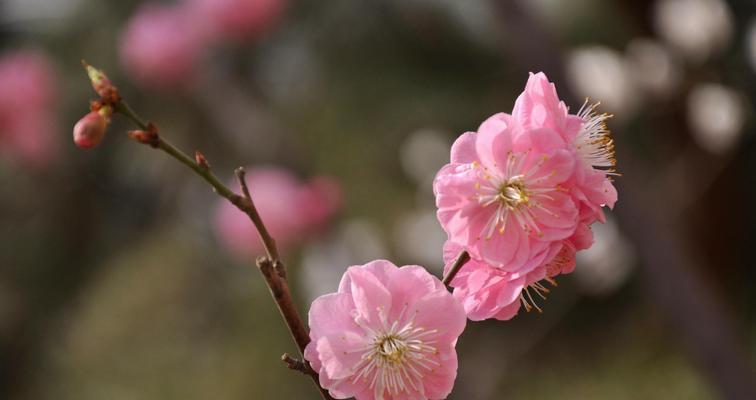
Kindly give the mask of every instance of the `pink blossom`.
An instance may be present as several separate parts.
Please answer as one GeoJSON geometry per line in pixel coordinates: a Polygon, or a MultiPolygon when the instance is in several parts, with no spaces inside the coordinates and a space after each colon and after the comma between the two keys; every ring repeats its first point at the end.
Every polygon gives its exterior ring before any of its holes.
{"type": "Polygon", "coordinates": [[[18,50],[0,55],[0,119],[0,150],[3,156],[21,164],[38,167],[46,165],[54,158],[56,148],[55,131],[57,115],[55,100],[57,84],[53,66],[47,55],[37,50],[18,50]]]}
{"type": "Polygon", "coordinates": [[[279,21],[286,7],[286,0],[188,0],[186,6],[193,17],[196,25],[203,27],[210,37],[225,40],[244,40],[254,38],[267,31],[279,21]]]}
{"type": "MultiPolygon", "coordinates": [[[[318,176],[307,183],[302,182],[288,171],[277,167],[256,167],[247,169],[247,180],[252,197],[264,223],[280,248],[284,249],[307,238],[325,227],[329,221],[341,207],[341,194],[339,185],[332,179],[318,176]]],[[[250,258],[261,254],[263,250],[259,236],[247,215],[222,198],[218,204],[215,215],[215,228],[220,242],[239,258],[250,258]]],[[[239,192],[238,182],[231,185],[239,192]]]]}
{"type": "Polygon", "coordinates": [[[465,313],[460,303],[454,299],[441,282],[419,266],[406,266],[398,268],[389,261],[377,260],[361,266],[349,267],[343,277],[337,292],[321,296],[314,301],[309,311],[310,336],[312,340],[305,350],[305,357],[320,375],[320,383],[333,397],[341,399],[354,397],[358,400],[381,399],[442,399],[447,397],[453,386],[457,370],[456,341],[466,325],[465,313]]]}
{"type": "MultiPolygon", "coordinates": [[[[524,274],[506,271],[477,260],[472,259],[465,264],[452,281],[450,285],[454,288],[453,296],[461,302],[469,319],[476,321],[488,319],[508,320],[514,317],[523,306],[528,311],[535,309],[541,311],[539,303],[545,299],[550,290],[546,285],[556,286],[555,276],[562,274],[571,273],[575,266],[575,250],[569,241],[562,241],[555,251],[547,257],[548,261],[524,274]]],[[[449,241],[444,246],[445,273],[449,272],[451,265],[463,248],[449,241]]]]}
{"type": "Polygon", "coordinates": [[[604,122],[612,116],[605,114],[597,114],[596,109],[598,104],[585,103],[576,114],[569,114],[567,107],[558,97],[554,84],[550,82],[543,72],[535,74],[531,73],[523,93],[517,98],[513,111],[513,116],[524,129],[525,134],[533,129],[546,128],[552,129],[559,133],[579,160],[570,186],[574,199],[590,208],[590,222],[596,219],[603,221],[604,217],[600,207],[607,206],[612,209],[617,199],[617,192],[611,182],[610,176],[615,174],[614,168],[616,164],[613,141],[604,122]]]}
{"type": "Polygon", "coordinates": [[[615,164],[613,143],[605,124],[608,115],[595,113],[595,105],[585,104],[577,114],[570,114],[567,107],[558,97],[554,86],[543,73],[531,74],[524,91],[517,99],[512,114],[496,114],[484,122],[477,132],[468,132],[459,137],[452,146],[450,163],[441,169],[434,183],[439,220],[448,234],[444,257],[448,267],[461,251],[467,250],[472,257],[451,283],[455,297],[461,301],[470,320],[493,318],[504,320],[512,318],[521,307],[540,310],[538,303],[550,290],[546,285],[555,283],[555,276],[571,273],[575,267],[575,252],[592,246],[593,237],[590,225],[597,220],[604,221],[603,206],[613,207],[618,195],[611,182],[615,164]]]}
{"type": "Polygon", "coordinates": [[[453,144],[450,163],[441,169],[434,183],[439,220],[452,241],[465,247],[473,258],[507,271],[526,273],[544,262],[547,255],[554,252],[555,243],[573,235],[578,224],[578,210],[565,185],[572,175],[575,162],[573,153],[568,151],[562,138],[552,129],[542,127],[525,132],[510,115],[501,113],[491,117],[482,124],[477,133],[465,133],[453,144]]]}
{"type": "Polygon", "coordinates": [[[196,62],[205,45],[205,36],[194,25],[183,7],[149,3],[140,7],[131,18],[121,35],[120,51],[121,61],[125,68],[138,82],[147,87],[168,90],[186,86],[193,76],[196,62]]]}

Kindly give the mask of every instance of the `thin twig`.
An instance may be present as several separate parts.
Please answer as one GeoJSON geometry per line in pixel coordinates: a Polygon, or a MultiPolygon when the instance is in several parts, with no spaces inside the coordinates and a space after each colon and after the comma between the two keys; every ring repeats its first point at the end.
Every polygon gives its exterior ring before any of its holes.
{"type": "Polygon", "coordinates": [[[452,266],[447,275],[443,278],[442,283],[448,287],[449,287],[452,281],[462,267],[469,261],[470,261],[470,257],[469,253],[464,249],[458,256],[455,260],[452,266]]]}
{"type": "Polygon", "coordinates": [[[245,177],[245,171],[243,167],[238,167],[235,171],[235,173],[242,189],[244,197],[248,203],[248,210],[244,210],[248,215],[254,224],[258,231],[262,240],[265,250],[269,259],[273,261],[275,265],[280,264],[282,265],[277,247],[275,241],[264,224],[254,204],[247,185],[245,177]]]}
{"type": "MultiPolygon", "coordinates": [[[[210,169],[209,163],[197,161],[197,157],[191,158],[158,134],[155,147],[166,153],[191,169],[208,183],[217,194],[225,198],[248,216],[255,226],[262,239],[267,256],[257,260],[257,265],[263,276],[282,317],[303,358],[305,348],[310,341],[307,329],[295,305],[288,285],[285,279],[285,269],[283,264],[280,260],[278,251],[274,240],[268,231],[254,205],[247,186],[243,168],[236,169],[236,174],[242,188],[243,196],[239,195],[222,183],[210,169]]],[[[119,101],[113,104],[115,111],[125,116],[143,130],[155,130],[154,126],[142,119],[124,101],[119,101]]],[[[313,370],[305,360],[300,362],[306,366],[307,373],[318,388],[323,399],[328,400],[334,400],[320,384],[317,372],[313,370]]]]}

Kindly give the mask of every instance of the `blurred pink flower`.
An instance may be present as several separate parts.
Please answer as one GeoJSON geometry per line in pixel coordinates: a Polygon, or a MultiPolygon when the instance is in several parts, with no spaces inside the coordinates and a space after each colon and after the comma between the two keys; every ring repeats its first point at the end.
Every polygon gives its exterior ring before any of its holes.
{"type": "Polygon", "coordinates": [[[4,157],[23,165],[38,167],[44,167],[54,158],[57,146],[55,129],[57,116],[55,100],[57,93],[57,83],[53,66],[49,58],[45,53],[35,50],[18,50],[0,55],[0,107],[0,151],[4,157]]]}
{"type": "MultiPolygon", "coordinates": [[[[252,197],[263,221],[279,247],[283,249],[305,239],[323,229],[342,205],[340,187],[336,181],[325,177],[316,177],[307,183],[303,183],[288,171],[277,167],[256,167],[247,169],[247,180],[252,197]]],[[[234,255],[247,259],[262,254],[263,248],[258,234],[248,217],[224,199],[220,199],[218,204],[215,216],[215,228],[220,241],[234,255]]],[[[235,189],[240,192],[238,183],[234,183],[235,189]]]]}
{"type": "Polygon", "coordinates": [[[361,266],[349,267],[343,277],[337,292],[321,296],[314,301],[309,312],[310,336],[312,340],[305,350],[305,357],[319,374],[321,384],[333,397],[341,399],[354,397],[358,400],[387,399],[442,399],[447,397],[453,386],[457,371],[456,343],[466,324],[465,312],[440,281],[420,266],[406,266],[398,268],[389,261],[377,260],[361,266]]]}
{"type": "Polygon", "coordinates": [[[281,18],[286,7],[286,0],[188,0],[186,6],[193,17],[196,25],[202,27],[209,36],[221,40],[244,40],[253,39],[272,28],[281,18]]]}
{"type": "Polygon", "coordinates": [[[204,49],[206,41],[205,35],[195,25],[184,7],[148,3],[140,7],[128,22],[121,35],[120,54],[122,64],[134,79],[144,86],[164,90],[169,90],[185,87],[191,80],[195,71],[196,61],[204,49]]]}

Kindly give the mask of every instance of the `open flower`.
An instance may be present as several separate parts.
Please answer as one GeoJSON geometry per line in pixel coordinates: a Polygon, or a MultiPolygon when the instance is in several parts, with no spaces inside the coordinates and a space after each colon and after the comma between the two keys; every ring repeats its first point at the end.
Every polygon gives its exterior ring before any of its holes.
{"type": "Polygon", "coordinates": [[[466,248],[473,258],[507,271],[526,273],[546,261],[544,257],[554,250],[554,243],[570,237],[578,225],[578,210],[565,184],[573,175],[574,156],[566,147],[565,142],[557,132],[549,128],[533,129],[525,133],[512,117],[503,113],[492,116],[482,124],[477,133],[466,132],[454,143],[451,153],[451,163],[442,168],[434,182],[439,221],[452,241],[466,248]]]}
{"type": "Polygon", "coordinates": [[[542,72],[530,75],[525,89],[516,101],[511,115],[502,113],[492,116],[481,125],[478,131],[462,134],[452,146],[450,163],[443,167],[434,181],[439,220],[448,234],[444,257],[448,269],[461,251],[466,250],[472,258],[451,282],[455,297],[461,301],[470,319],[479,320],[490,318],[505,320],[512,318],[520,308],[542,310],[538,304],[556,283],[554,277],[574,271],[576,252],[591,246],[593,239],[590,225],[597,220],[604,221],[603,206],[613,207],[618,195],[610,179],[615,173],[614,144],[605,123],[609,115],[596,113],[596,104],[586,104],[574,115],[559,98],[555,87],[542,72]]]}
{"type": "MultiPolygon", "coordinates": [[[[569,241],[563,241],[546,257],[549,261],[538,266],[524,274],[506,271],[472,259],[462,267],[450,284],[454,289],[453,296],[461,302],[469,319],[476,321],[488,319],[508,320],[512,318],[523,308],[527,311],[536,310],[541,312],[540,302],[546,299],[546,295],[551,292],[549,286],[556,287],[555,276],[572,272],[575,266],[575,249],[569,241]]],[[[445,274],[447,273],[462,248],[450,241],[444,245],[445,274]]]]}
{"type": "Polygon", "coordinates": [[[581,219],[591,223],[597,219],[603,222],[604,218],[601,208],[605,205],[612,209],[617,199],[617,192],[611,182],[611,176],[616,174],[615,168],[616,164],[614,143],[605,121],[612,115],[597,112],[598,103],[590,104],[587,100],[576,114],[569,114],[568,108],[559,98],[554,84],[550,82],[544,73],[540,72],[536,74],[531,73],[524,91],[516,100],[512,116],[523,129],[520,134],[527,136],[533,130],[547,128],[558,132],[578,161],[570,184],[571,192],[577,203],[588,207],[581,214],[581,219]]]}
{"type": "Polygon", "coordinates": [[[347,269],[336,292],[319,297],[313,302],[309,314],[311,343],[306,348],[305,357],[320,375],[320,383],[334,398],[379,399],[445,399],[451,391],[457,370],[456,342],[466,323],[465,312],[440,281],[420,266],[406,266],[398,268],[389,261],[377,260],[361,266],[353,266],[347,269]]]}

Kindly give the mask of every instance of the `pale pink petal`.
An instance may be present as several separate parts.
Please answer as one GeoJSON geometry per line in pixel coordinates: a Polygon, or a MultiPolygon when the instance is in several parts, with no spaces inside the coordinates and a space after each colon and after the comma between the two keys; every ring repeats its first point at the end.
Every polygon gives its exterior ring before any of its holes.
{"type": "Polygon", "coordinates": [[[354,374],[354,368],[360,363],[363,352],[362,349],[366,348],[370,344],[364,336],[351,332],[345,332],[341,334],[332,334],[320,337],[317,342],[316,347],[322,368],[330,379],[337,380],[345,378],[354,374]]]}
{"type": "Polygon", "coordinates": [[[476,142],[477,134],[474,132],[466,132],[461,135],[453,144],[451,148],[451,155],[450,159],[452,164],[459,163],[470,163],[478,161],[476,150],[476,142]]]}
{"type": "Polygon", "coordinates": [[[487,119],[479,128],[476,138],[476,152],[482,164],[491,167],[495,167],[498,165],[505,166],[507,156],[512,147],[511,130],[514,129],[510,116],[503,113],[499,113],[487,119]]]}

